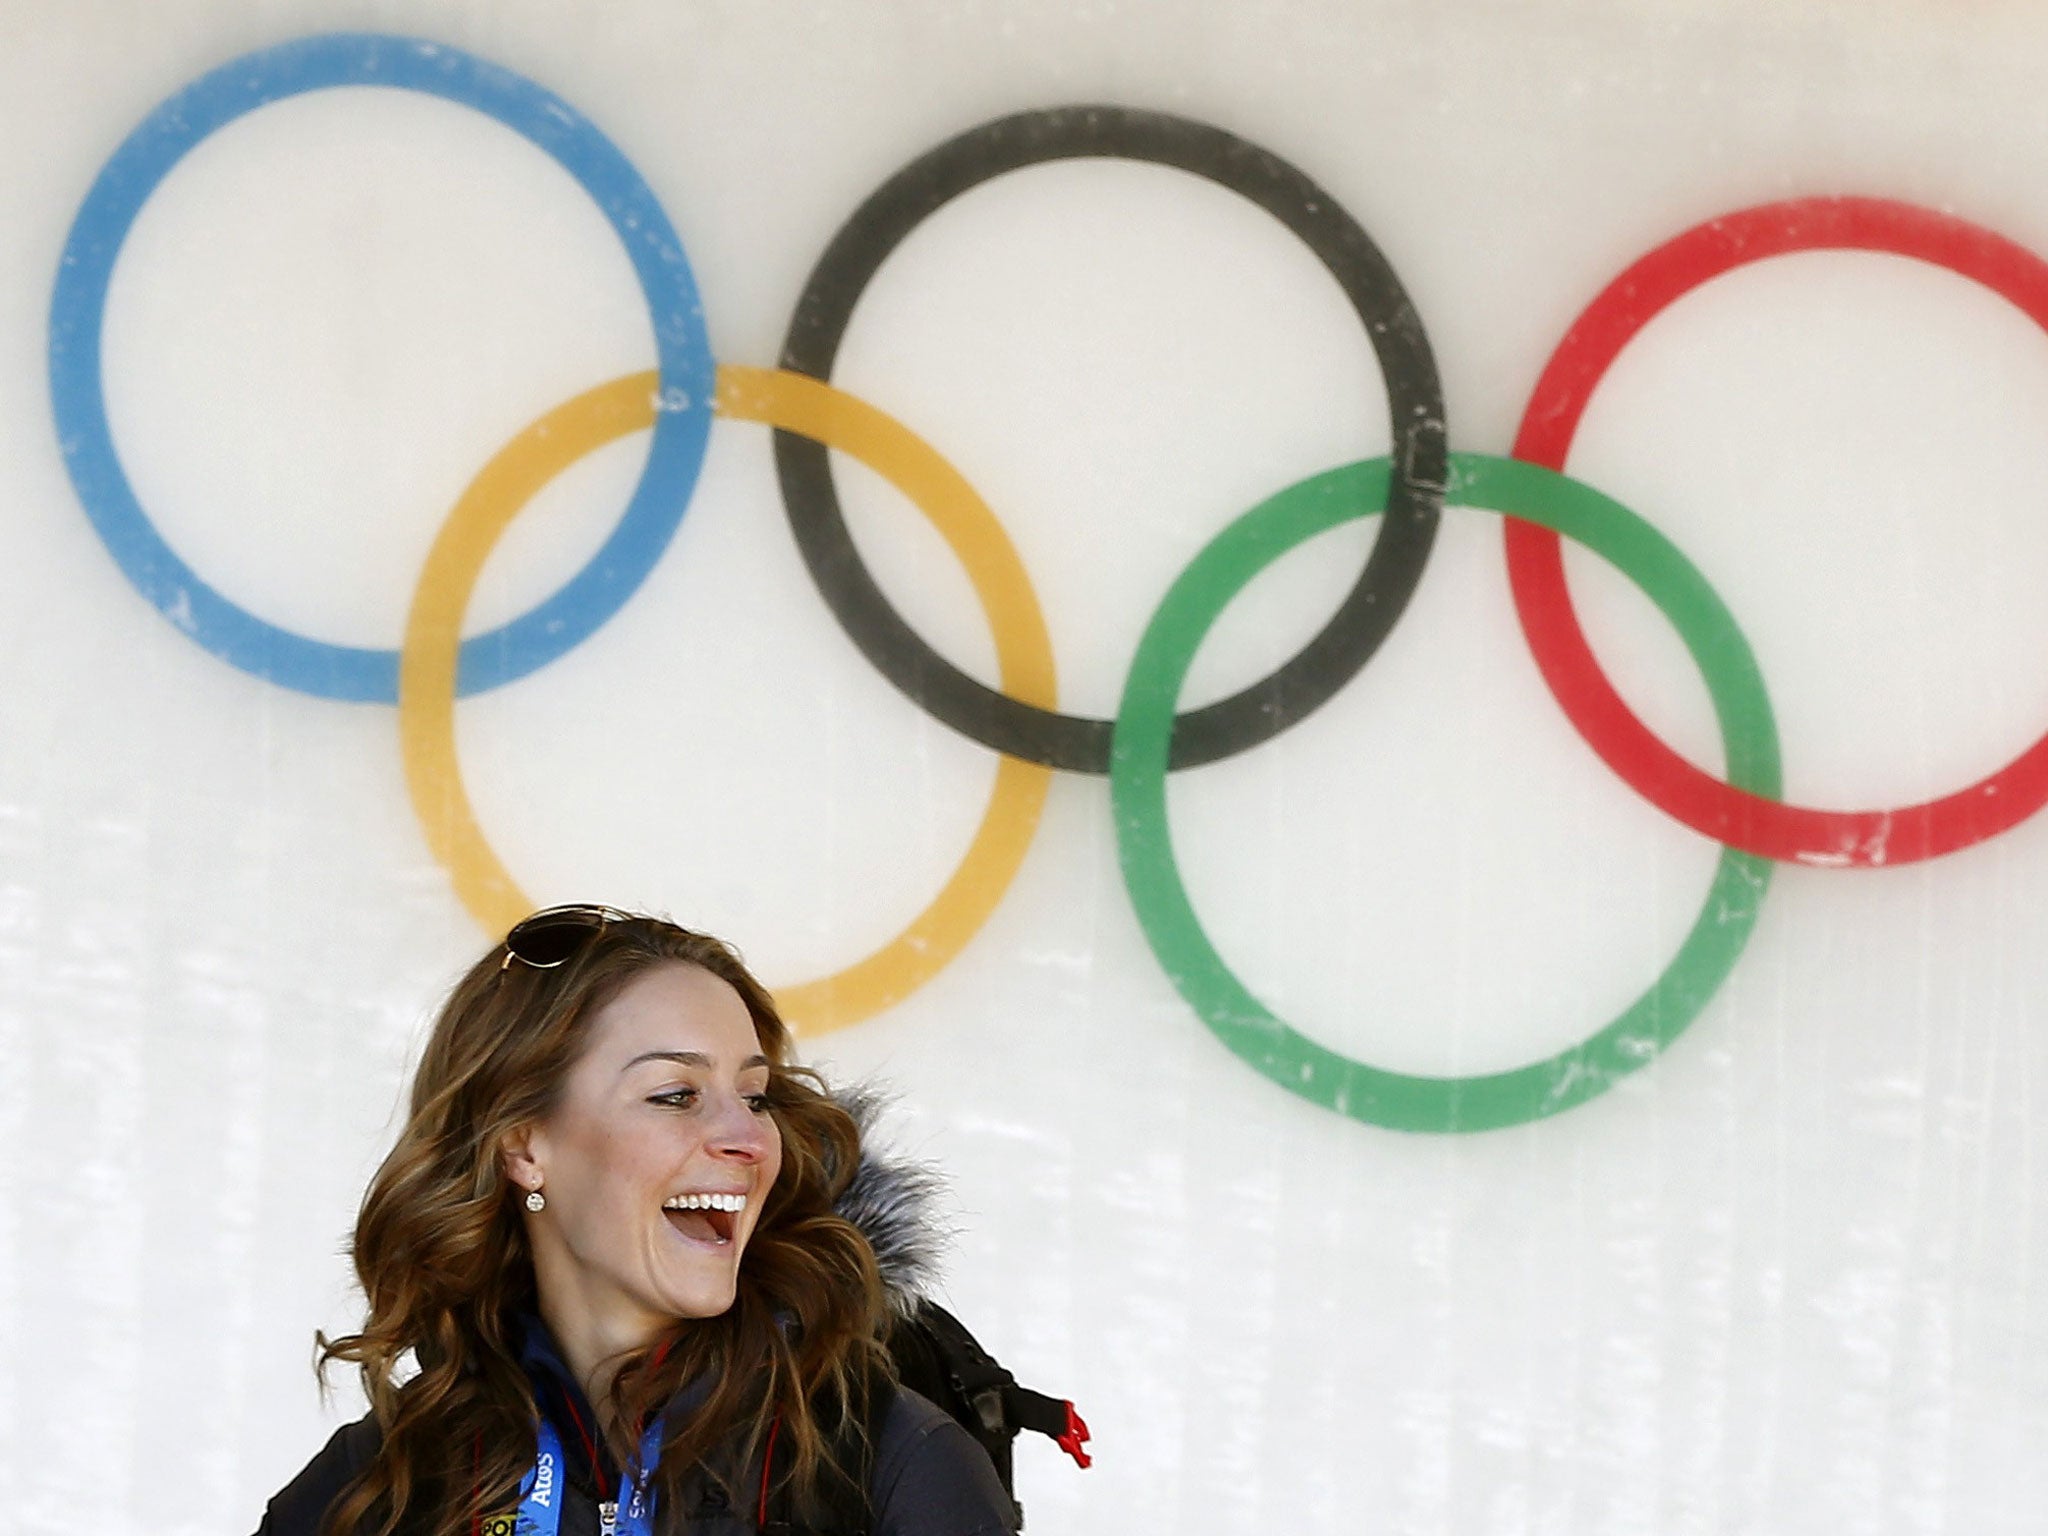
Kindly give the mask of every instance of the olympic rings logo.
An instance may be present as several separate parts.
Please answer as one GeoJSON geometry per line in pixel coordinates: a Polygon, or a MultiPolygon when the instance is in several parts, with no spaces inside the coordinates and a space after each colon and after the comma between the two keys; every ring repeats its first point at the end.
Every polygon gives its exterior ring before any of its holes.
{"type": "Polygon", "coordinates": [[[2048,734],[1977,783],[1921,805],[1852,813],[1784,804],[1776,729],[1762,677],[1741,629],[1699,572],[1641,516],[1564,473],[1577,424],[1609,366],[1651,317],[1705,281],[1768,256],[1825,248],[1889,252],[1943,267],[1991,289],[2048,330],[2048,263],[2006,239],[1945,214],[1870,197],[1810,198],[1759,206],[1699,225],[1651,252],[1610,283],[1572,324],[1536,383],[1509,458],[1449,450],[1438,374],[1419,317],[1388,261],[1348,212],[1297,168],[1222,129],[1157,112],[1102,106],[1025,112],[978,126],[915,160],[861,203],[809,276],[775,370],[713,363],[691,266],[657,198],[621,152],[580,113],[535,83],[456,49],[397,37],[341,33],[293,41],[239,59],[188,84],[142,123],[103,166],[70,229],[51,304],[50,387],[61,451],[86,515],[131,583],[194,641],[252,675],[325,698],[395,704],[409,793],[426,839],[477,921],[497,933],[531,908],[471,811],[454,745],[455,700],[533,673],[593,633],[629,599],[660,557],[691,499],[714,415],[771,426],[784,506],[812,579],[849,637],[894,686],[940,721],[1001,754],[989,806],[957,869],[904,932],[855,965],[777,995],[807,1035],[838,1028],[895,1004],[952,961],[1000,902],[1033,839],[1053,769],[1107,775],[1123,876],[1150,947],[1186,1001],[1225,1046],[1289,1092],[1357,1119],[1407,1131],[1474,1131],[1525,1122],[1584,1102],[1655,1058],[1696,1017],[1734,965],[1756,924],[1776,860],[1860,868],[1935,857],[2010,829],[2048,801],[2048,734]],[[593,387],[532,422],[485,465],[447,516],[419,578],[397,651],[330,645],[266,623],[207,584],[160,537],[125,476],[108,423],[100,366],[101,329],[115,257],[147,198],[188,151],[225,124],[287,96],[351,84],[422,92],[485,113],[553,157],[595,201],[624,245],[652,315],[657,368],[593,387]],[[1166,810],[1166,774],[1257,746],[1323,704],[1370,660],[1417,588],[1445,502],[1501,512],[1515,611],[1548,688],[1595,753],[1642,797],[1724,847],[1698,917],[1669,965],[1630,1006],[1567,1051],[1509,1071],[1453,1078],[1394,1073],[1332,1052],[1275,1015],[1234,976],[1208,937],[1180,879],[1166,810]],[[1164,164],[1208,179],[1264,208],[1323,261],[1359,318],[1385,379],[1394,447],[1387,458],[1321,471],[1274,494],[1212,539],[1172,585],[1144,630],[1113,721],[1060,714],[1051,644],[1030,578],[998,519],[961,475],[915,433],[829,382],[838,347],[864,289],[901,240],[951,198],[1012,169],[1078,156],[1164,164]],[[1677,630],[1709,690],[1728,762],[1725,781],[1691,765],[1636,718],[1611,685],[1579,626],[1564,581],[1561,538],[1581,543],[1637,584],[1677,630]],[[997,644],[1000,689],[987,688],[941,658],[888,603],[851,543],[826,450],[851,453],[898,487],[934,525],[967,571],[997,644]],[[1381,519],[1370,555],[1337,612],[1299,652],[1258,684],[1204,708],[1178,713],[1182,685],[1201,639],[1244,585],[1284,553],[1329,527],[1364,516],[1381,519]],[[524,616],[464,642],[460,631],[479,572],[505,530],[549,479],[605,443],[651,428],[646,466],[613,532],[585,567],[524,616]]]}

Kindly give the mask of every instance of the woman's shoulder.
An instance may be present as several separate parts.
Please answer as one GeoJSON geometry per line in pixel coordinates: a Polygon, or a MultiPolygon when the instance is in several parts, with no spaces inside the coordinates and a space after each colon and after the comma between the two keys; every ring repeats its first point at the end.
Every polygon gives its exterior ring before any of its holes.
{"type": "Polygon", "coordinates": [[[1016,1506],[1004,1490],[988,1454],[955,1418],[909,1388],[898,1388],[876,1428],[868,1491],[875,1516],[873,1536],[1008,1536],[1017,1530],[1016,1506]]]}
{"type": "Polygon", "coordinates": [[[330,1504],[373,1459],[381,1442],[381,1433],[373,1417],[367,1416],[340,1428],[296,1476],[269,1501],[256,1536],[315,1536],[330,1504]]]}

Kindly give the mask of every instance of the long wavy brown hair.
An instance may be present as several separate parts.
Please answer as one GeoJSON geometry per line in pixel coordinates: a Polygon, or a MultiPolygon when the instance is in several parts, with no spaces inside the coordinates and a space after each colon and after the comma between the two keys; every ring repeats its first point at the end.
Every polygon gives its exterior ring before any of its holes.
{"type": "Polygon", "coordinates": [[[842,1475],[830,1452],[864,1424],[869,1393],[887,1373],[883,1290],[869,1243],[832,1208],[858,1163],[859,1130],[812,1073],[791,1063],[791,1037],[769,994],[725,943],[660,919],[634,916],[605,922],[565,965],[538,970],[494,947],[461,980],[438,1015],[413,1083],[408,1120],[364,1195],[352,1251],[368,1312],[360,1332],[318,1341],[321,1373],[338,1360],[356,1365],[383,1437],[374,1461],[327,1513],[326,1536],[468,1533],[479,1516],[509,1509],[536,1454],[537,1401],[518,1359],[523,1316],[537,1310],[534,1271],[514,1188],[504,1175],[500,1150],[509,1131],[548,1116],[586,1042],[588,1020],[638,974],[665,964],[697,965],[731,984],[745,1003],[770,1066],[769,1105],[782,1137],[782,1167],[741,1261],[735,1303],[717,1318],[687,1320],[620,1367],[598,1413],[616,1460],[630,1463],[638,1430],[686,1384],[694,1384],[692,1413],[670,1414],[654,1485],[658,1504],[678,1509],[683,1479],[699,1466],[731,1492],[774,1425],[799,1510],[818,1506],[826,1479],[842,1475]]]}

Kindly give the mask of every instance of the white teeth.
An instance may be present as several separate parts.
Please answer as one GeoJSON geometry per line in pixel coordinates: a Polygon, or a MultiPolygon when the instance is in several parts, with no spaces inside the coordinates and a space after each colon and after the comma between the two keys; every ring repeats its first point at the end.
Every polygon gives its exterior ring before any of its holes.
{"type": "Polygon", "coordinates": [[[712,1209],[733,1213],[744,1211],[746,1200],[745,1195],[693,1194],[672,1197],[664,1202],[664,1208],[675,1210],[693,1210],[712,1209]]]}

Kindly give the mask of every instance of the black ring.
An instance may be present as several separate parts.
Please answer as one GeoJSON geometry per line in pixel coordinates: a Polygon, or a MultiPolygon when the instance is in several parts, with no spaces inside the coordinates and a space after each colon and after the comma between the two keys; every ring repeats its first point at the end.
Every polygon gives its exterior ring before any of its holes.
{"type": "MultiPolygon", "coordinates": [[[[1446,469],[1444,402],[1432,355],[1415,309],[1387,260],[1354,220],[1327,193],[1286,161],[1219,128],[1157,112],[1108,105],[1033,110],[989,122],[946,142],[898,172],[860,206],[828,246],[803,289],[782,354],[781,367],[827,381],[856,303],[880,265],[920,222],[952,198],[1003,173],[1060,158],[1111,157],[1165,165],[1204,177],[1251,200],[1296,233],[1329,269],[1365,326],[1383,374],[1392,418],[1392,472],[1387,506],[1361,577],[1329,622],[1291,659],[1254,686],[1176,718],[1169,765],[1179,768],[1215,761],[1268,740],[1324,703],[1368,661],[1399,617],[1418,583],[1439,523],[1446,469]]],[[[827,449],[812,440],[779,430],[773,435],[778,475],[792,530],[813,579],[852,641],[897,688],[943,723],[1007,755],[1061,769],[1102,774],[1109,766],[1113,721],[1060,714],[1022,702],[973,680],[932,649],[890,605],[856,551],[834,488],[827,449]]]]}

